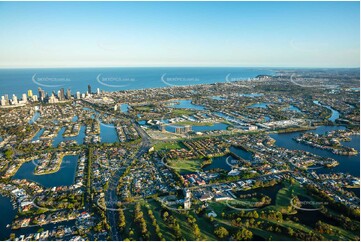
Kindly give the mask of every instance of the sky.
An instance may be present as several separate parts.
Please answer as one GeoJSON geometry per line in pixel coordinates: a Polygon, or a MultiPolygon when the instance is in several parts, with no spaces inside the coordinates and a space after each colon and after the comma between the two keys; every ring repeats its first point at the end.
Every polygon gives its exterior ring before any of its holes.
{"type": "Polygon", "coordinates": [[[0,2],[0,68],[39,67],[77,67],[182,66],[281,67],[360,67],[360,2],[0,2]]]}

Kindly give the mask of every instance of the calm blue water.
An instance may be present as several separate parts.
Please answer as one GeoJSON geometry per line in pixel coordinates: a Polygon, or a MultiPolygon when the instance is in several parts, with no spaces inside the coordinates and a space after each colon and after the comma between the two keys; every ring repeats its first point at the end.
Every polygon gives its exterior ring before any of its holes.
{"type": "Polygon", "coordinates": [[[250,94],[241,94],[238,96],[247,97],[259,97],[264,95],[261,93],[252,93],[250,94]]]}
{"type": "Polygon", "coordinates": [[[292,105],[291,105],[283,110],[287,111],[291,111],[300,112],[302,111],[298,108],[292,105]]]}
{"type": "Polygon", "coordinates": [[[322,105],[317,101],[314,101],[312,102],[318,105],[322,106],[332,111],[331,117],[328,120],[333,122],[340,117],[340,113],[337,111],[331,108],[330,106],[322,105]]]}
{"type": "Polygon", "coordinates": [[[28,89],[32,89],[34,94],[38,94],[38,87],[42,87],[45,91],[49,93],[53,90],[57,90],[61,88],[70,88],[73,94],[77,91],[84,93],[87,91],[87,85],[90,84],[93,92],[98,88],[105,91],[130,90],[160,87],[165,87],[171,85],[179,86],[220,82],[225,82],[228,74],[228,81],[232,81],[251,78],[261,74],[266,74],[271,75],[275,73],[276,69],[260,68],[196,68],[185,67],[183,68],[64,68],[56,69],[52,68],[46,69],[0,69],[0,96],[6,94],[10,96],[15,93],[19,98],[22,93],[26,93],[28,89]]]}
{"type": "Polygon", "coordinates": [[[177,104],[173,104],[173,103],[167,106],[170,106],[168,107],[178,108],[191,109],[200,110],[204,110],[205,108],[201,105],[196,105],[192,104],[192,100],[176,100],[177,104]]]}
{"type": "Polygon", "coordinates": [[[137,124],[142,125],[146,125],[146,121],[145,120],[141,120],[137,122],[139,123],[137,124]]]}
{"type": "Polygon", "coordinates": [[[37,160],[35,160],[33,164],[31,161],[23,164],[12,178],[13,179],[26,179],[37,182],[45,187],[66,186],[72,185],[74,182],[75,175],[77,164],[78,159],[78,155],[71,155],[67,156],[64,156],[62,162],[61,167],[59,171],[55,173],[43,175],[34,175],[34,171],[37,160]]]}
{"type": "Polygon", "coordinates": [[[32,124],[36,122],[39,118],[41,114],[39,113],[41,112],[35,112],[33,116],[29,121],[29,124],[32,124]]]}
{"type": "Polygon", "coordinates": [[[9,238],[11,231],[11,229],[10,228],[6,228],[7,224],[11,224],[12,221],[15,217],[17,211],[13,209],[13,207],[10,199],[11,198],[0,195],[0,207],[2,211],[3,216],[0,216],[0,240],[4,241],[5,240],[9,238]]]}
{"type": "Polygon", "coordinates": [[[232,146],[230,147],[230,151],[234,153],[242,158],[246,160],[251,161],[253,160],[253,156],[252,153],[247,151],[243,149],[232,146]]]}
{"type": "Polygon", "coordinates": [[[78,121],[78,116],[74,116],[72,119],[72,122],[74,122],[78,121]]]}
{"type": "Polygon", "coordinates": [[[258,103],[248,106],[248,108],[263,108],[267,109],[268,107],[268,105],[267,107],[268,103],[258,103]]]}
{"type": "Polygon", "coordinates": [[[226,99],[220,96],[212,96],[211,98],[214,100],[224,100],[226,99]]]}
{"type": "Polygon", "coordinates": [[[81,126],[80,131],[78,135],[74,137],[63,137],[63,133],[65,132],[65,127],[62,127],[60,131],[58,133],[56,137],[54,138],[53,143],[53,147],[57,147],[62,141],[75,140],[76,140],[78,144],[83,144],[85,136],[85,126],[81,126]]]}
{"type": "Polygon", "coordinates": [[[225,119],[226,120],[231,122],[235,122],[240,124],[241,123],[242,123],[240,120],[233,117],[227,115],[221,112],[217,112],[213,113],[217,116],[218,116],[225,119]]]}
{"type": "Polygon", "coordinates": [[[129,105],[127,104],[121,104],[120,107],[121,112],[125,113],[129,113],[128,112],[129,105]]]}
{"type": "MultiPolygon", "coordinates": [[[[212,163],[203,167],[203,170],[206,171],[217,168],[223,169],[227,171],[231,171],[232,169],[233,168],[229,165],[228,165],[226,161],[229,156],[230,155],[223,155],[225,156],[216,157],[212,159],[212,163]]],[[[246,151],[242,149],[232,146],[231,145],[230,149],[232,152],[238,155],[244,159],[249,161],[253,160],[253,158],[252,153],[246,151]]],[[[230,158],[229,162],[230,161],[235,158],[230,158]]]]}
{"type": "MultiPolygon", "coordinates": [[[[328,157],[337,160],[340,164],[334,168],[329,169],[325,168],[314,170],[319,173],[340,172],[348,173],[355,176],[360,177],[360,155],[350,156],[345,156],[333,154],[331,151],[319,149],[305,144],[299,143],[293,140],[294,137],[297,137],[301,134],[305,132],[314,132],[318,134],[323,134],[326,132],[339,129],[346,129],[342,126],[321,126],[314,130],[299,132],[280,134],[271,134],[270,136],[276,140],[276,145],[282,147],[289,149],[296,150],[302,150],[310,152],[323,157],[328,157]]],[[[360,152],[360,136],[352,136],[352,141],[343,143],[356,149],[360,152]]]]}
{"type": "Polygon", "coordinates": [[[105,124],[101,123],[100,125],[100,129],[101,143],[110,143],[119,142],[119,139],[114,125],[112,124],[105,124]]]}
{"type": "Polygon", "coordinates": [[[36,141],[39,140],[44,131],[44,128],[43,128],[39,130],[33,138],[32,141],[36,141]]]}
{"type": "Polygon", "coordinates": [[[212,159],[212,163],[203,167],[202,169],[205,171],[206,171],[217,168],[223,169],[227,171],[232,171],[231,166],[229,166],[226,162],[227,157],[229,157],[229,155],[223,155],[225,156],[216,157],[212,159]]]}

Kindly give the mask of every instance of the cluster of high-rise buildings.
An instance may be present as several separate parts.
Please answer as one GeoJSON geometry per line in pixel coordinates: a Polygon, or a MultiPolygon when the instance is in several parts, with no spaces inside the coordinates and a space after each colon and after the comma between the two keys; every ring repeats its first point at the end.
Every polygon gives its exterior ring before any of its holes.
{"type": "Polygon", "coordinates": [[[0,102],[1,106],[20,105],[28,103],[28,101],[38,102],[38,98],[37,95],[32,95],[32,91],[30,89],[28,92],[28,96],[26,93],[23,93],[21,99],[20,99],[14,94],[13,94],[11,99],[10,99],[8,94],[1,96],[1,98],[0,102]]]}
{"type": "MultiPolygon", "coordinates": [[[[88,91],[85,93],[80,93],[78,90],[74,96],[72,96],[70,88],[68,88],[65,93],[64,87],[62,88],[56,92],[54,90],[50,95],[41,88],[39,86],[38,91],[38,95],[34,95],[32,90],[28,90],[27,94],[23,92],[21,99],[17,99],[19,98],[14,94],[13,95],[11,99],[10,99],[8,93],[1,97],[1,103],[0,101],[1,106],[8,106],[21,105],[25,104],[29,102],[37,102],[52,103],[56,103],[73,99],[73,98],[78,99],[84,98],[92,94],[90,85],[88,85],[88,91]]],[[[97,94],[100,94],[100,90],[101,89],[97,88],[97,94]]]]}

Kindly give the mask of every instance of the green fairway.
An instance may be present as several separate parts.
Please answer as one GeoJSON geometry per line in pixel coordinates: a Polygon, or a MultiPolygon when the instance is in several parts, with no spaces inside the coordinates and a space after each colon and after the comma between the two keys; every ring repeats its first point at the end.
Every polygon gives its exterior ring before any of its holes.
{"type": "Polygon", "coordinates": [[[194,111],[183,109],[173,109],[172,112],[172,114],[177,116],[186,115],[190,115],[194,114],[194,111]]]}
{"type": "Polygon", "coordinates": [[[250,228],[250,229],[253,233],[253,234],[261,237],[265,239],[266,240],[270,240],[283,241],[291,241],[295,239],[292,239],[292,238],[282,234],[266,231],[256,228],[250,228]]]}
{"type": "Polygon", "coordinates": [[[147,205],[149,205],[155,217],[163,235],[163,238],[168,241],[175,240],[175,238],[171,231],[170,230],[167,225],[162,218],[161,213],[162,209],[158,202],[157,202],[153,200],[148,200],[147,203],[147,205]]]}
{"type": "Polygon", "coordinates": [[[202,160],[177,160],[175,161],[171,161],[167,164],[170,166],[178,172],[178,173],[183,174],[194,172],[201,170],[202,164],[202,160]]]}
{"type": "MultiPolygon", "coordinates": [[[[153,200],[148,200],[147,205],[152,209],[153,213],[157,220],[157,224],[160,226],[163,237],[167,240],[175,240],[175,238],[171,231],[165,223],[161,216],[162,208],[159,203],[153,200]]],[[[197,240],[192,232],[193,229],[187,220],[187,214],[183,214],[179,212],[175,211],[169,211],[169,214],[172,214],[176,218],[181,230],[182,238],[191,241],[197,240]]],[[[213,235],[212,230],[208,229],[213,225],[208,222],[204,217],[200,217],[192,211],[188,212],[197,220],[196,224],[197,223],[201,231],[201,240],[217,240],[215,236],[213,235]]],[[[147,222],[148,225],[148,219],[147,222]]]]}

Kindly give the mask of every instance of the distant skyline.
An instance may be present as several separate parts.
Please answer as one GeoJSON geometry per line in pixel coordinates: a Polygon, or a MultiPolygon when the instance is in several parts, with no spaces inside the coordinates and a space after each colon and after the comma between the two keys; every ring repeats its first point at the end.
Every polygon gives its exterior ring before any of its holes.
{"type": "Polygon", "coordinates": [[[222,67],[334,67],[352,68],[360,66],[360,2],[0,2],[0,68],[44,68],[67,67],[172,67],[176,66],[199,67],[217,66],[222,67]]]}

